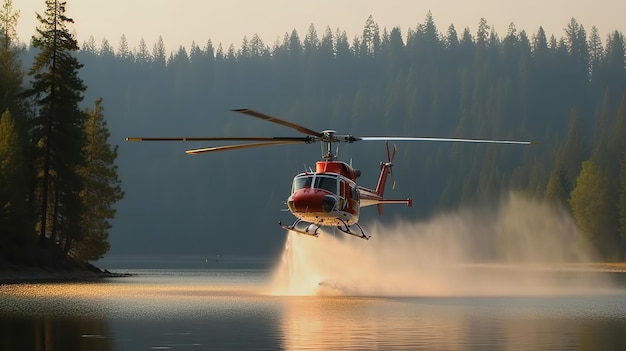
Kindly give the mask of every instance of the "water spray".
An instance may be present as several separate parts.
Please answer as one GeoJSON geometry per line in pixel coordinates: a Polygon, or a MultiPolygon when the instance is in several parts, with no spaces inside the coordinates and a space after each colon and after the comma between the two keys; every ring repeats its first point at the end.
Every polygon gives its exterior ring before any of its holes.
{"type": "Polygon", "coordinates": [[[317,238],[291,233],[287,237],[281,261],[275,269],[271,290],[276,295],[420,296],[490,296],[545,295],[587,293],[610,287],[608,276],[590,270],[586,264],[591,262],[592,254],[586,247],[570,215],[565,211],[542,202],[530,200],[514,193],[494,208],[465,210],[440,215],[426,222],[399,221],[393,224],[368,223],[368,231],[372,233],[372,240],[366,241],[344,235],[325,232],[317,238]]]}

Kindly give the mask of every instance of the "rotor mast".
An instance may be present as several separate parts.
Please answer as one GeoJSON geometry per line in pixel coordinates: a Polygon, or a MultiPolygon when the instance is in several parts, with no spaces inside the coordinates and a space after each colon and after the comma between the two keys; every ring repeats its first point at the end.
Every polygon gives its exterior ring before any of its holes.
{"type": "Polygon", "coordinates": [[[321,132],[321,136],[315,138],[322,143],[322,158],[327,161],[333,161],[337,159],[337,154],[333,152],[333,148],[332,150],[333,143],[342,143],[340,142],[351,143],[361,140],[361,138],[358,138],[351,135],[335,135],[336,131],[332,130],[325,130],[321,132]],[[324,148],[326,149],[324,154],[324,148]]]}

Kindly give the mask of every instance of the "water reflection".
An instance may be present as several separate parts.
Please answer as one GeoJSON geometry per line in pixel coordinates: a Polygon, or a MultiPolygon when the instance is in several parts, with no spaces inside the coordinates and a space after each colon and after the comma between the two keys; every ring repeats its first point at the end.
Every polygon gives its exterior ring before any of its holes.
{"type": "Polygon", "coordinates": [[[106,335],[110,335],[107,323],[105,319],[58,318],[54,317],[16,318],[8,318],[3,315],[0,319],[0,345],[3,350],[36,350],[40,351],[49,350],[114,350],[112,342],[106,335]]]}
{"type": "MultiPolygon", "coordinates": [[[[591,305],[606,303],[605,297],[591,298],[577,298],[561,304],[558,299],[505,299],[492,303],[490,299],[479,298],[423,299],[296,298],[288,299],[282,322],[285,349],[355,349],[362,350],[381,349],[466,350],[470,349],[491,350],[529,350],[533,349],[556,350],[570,349],[583,350],[623,350],[626,346],[626,315],[623,307],[613,312],[606,306],[594,311],[591,305]],[[571,310],[576,304],[584,304],[583,308],[571,310]]],[[[618,300],[624,302],[623,296],[618,300]]]]}

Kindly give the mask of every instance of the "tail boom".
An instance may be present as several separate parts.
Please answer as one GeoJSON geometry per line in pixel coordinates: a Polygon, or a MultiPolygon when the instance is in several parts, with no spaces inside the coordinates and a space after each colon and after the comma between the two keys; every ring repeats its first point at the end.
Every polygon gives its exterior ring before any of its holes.
{"type": "Polygon", "coordinates": [[[380,196],[376,191],[362,187],[359,187],[360,199],[360,206],[363,207],[377,205],[379,214],[382,214],[382,205],[391,204],[405,204],[410,207],[412,204],[412,199],[409,198],[405,199],[384,199],[381,194],[380,196]]]}

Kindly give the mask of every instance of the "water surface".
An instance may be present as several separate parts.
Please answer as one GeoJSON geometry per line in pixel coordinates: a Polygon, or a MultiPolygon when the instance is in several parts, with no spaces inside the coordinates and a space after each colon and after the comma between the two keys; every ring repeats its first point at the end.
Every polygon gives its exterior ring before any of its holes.
{"type": "Polygon", "coordinates": [[[285,349],[332,350],[341,349],[504,350],[626,350],[626,288],[621,273],[606,274],[614,283],[612,287],[575,293],[567,292],[527,296],[348,296],[339,293],[313,296],[283,296],[272,290],[273,271],[264,269],[210,269],[131,270],[134,276],[90,283],[59,283],[10,285],[0,286],[0,349],[5,350],[192,350],[285,349]]]}

